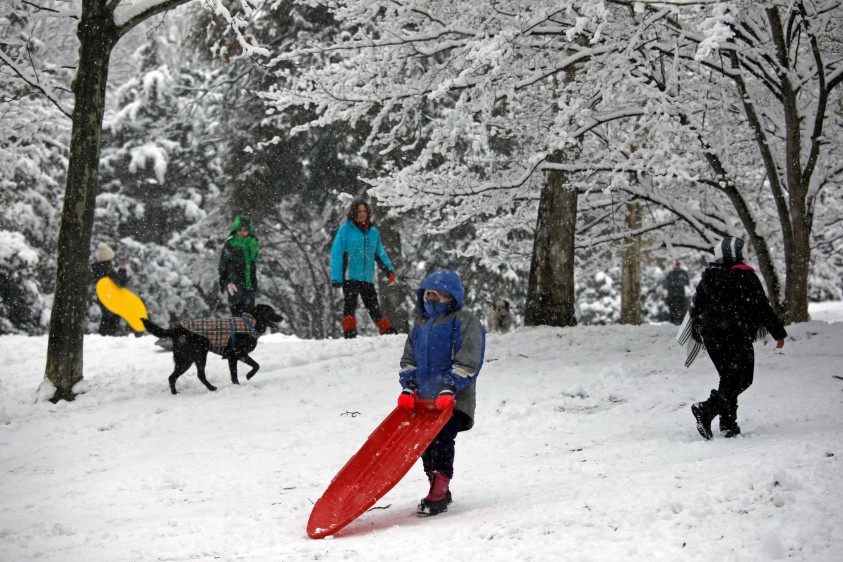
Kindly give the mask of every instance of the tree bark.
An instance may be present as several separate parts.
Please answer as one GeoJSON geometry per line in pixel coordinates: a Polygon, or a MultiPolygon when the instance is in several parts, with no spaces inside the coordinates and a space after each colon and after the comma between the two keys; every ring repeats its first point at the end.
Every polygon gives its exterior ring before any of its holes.
{"type": "Polygon", "coordinates": [[[555,170],[547,172],[546,182],[541,193],[530,270],[525,310],[525,324],[529,326],[546,325],[563,327],[576,325],[574,283],[574,245],[578,195],[576,190],[568,187],[567,173],[555,170]]]}
{"type": "Polygon", "coordinates": [[[378,285],[380,290],[380,303],[383,314],[389,319],[395,329],[400,333],[409,333],[411,318],[406,303],[408,295],[415,295],[415,288],[409,286],[406,281],[397,272],[406,271],[403,265],[403,257],[401,253],[401,237],[400,232],[396,227],[395,220],[385,219],[378,224],[381,235],[383,245],[396,272],[396,284],[390,285],[386,282],[380,270],[376,268],[376,275],[379,279],[378,285]]]}
{"type": "Polygon", "coordinates": [[[57,390],[50,401],[75,399],[74,387],[83,377],[83,339],[87,295],[90,288],[90,245],[96,197],[99,191],[98,171],[101,133],[110,55],[116,40],[116,35],[111,11],[104,0],[90,0],[84,4],[77,32],[80,42],[78,67],[73,83],[75,104],[72,115],[72,134],[69,154],[65,193],[58,238],[56,288],[50,322],[46,370],[45,375],[57,390]]]}
{"type": "MultiPolygon", "coordinates": [[[[620,324],[640,325],[641,321],[641,248],[640,237],[626,237],[623,242],[622,257],[621,298],[620,324]]],[[[641,227],[642,217],[642,209],[639,202],[631,202],[626,205],[626,226],[628,231],[635,231],[641,227]]]]}
{"type": "MultiPolygon", "coordinates": [[[[810,178],[803,176],[802,161],[803,134],[802,125],[806,116],[801,114],[799,92],[805,85],[790,82],[794,75],[790,70],[795,70],[799,64],[791,58],[789,40],[778,9],[770,6],[766,11],[776,49],[777,61],[780,67],[781,100],[783,111],[785,129],[784,178],[789,201],[786,211],[780,211],[780,221],[783,226],[785,254],[786,282],[784,309],[787,322],[801,322],[810,320],[808,309],[808,285],[811,257],[810,239],[811,227],[806,204],[810,178]]],[[[823,80],[820,84],[821,89],[818,93],[817,110],[813,117],[814,127],[812,143],[821,136],[825,113],[826,85],[823,80]]]]}
{"type": "Polygon", "coordinates": [[[793,233],[792,252],[786,263],[787,281],[785,296],[785,318],[788,323],[806,322],[810,320],[808,309],[809,278],[811,265],[811,250],[810,243],[811,229],[807,219],[807,211],[805,207],[806,194],[792,193],[790,198],[792,233],[793,233]]]}

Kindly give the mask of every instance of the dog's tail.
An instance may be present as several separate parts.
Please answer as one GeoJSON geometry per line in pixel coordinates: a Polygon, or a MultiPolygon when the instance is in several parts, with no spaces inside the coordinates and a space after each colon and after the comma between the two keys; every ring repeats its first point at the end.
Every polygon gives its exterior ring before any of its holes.
{"type": "Polygon", "coordinates": [[[149,333],[157,337],[162,338],[172,338],[175,334],[175,330],[170,330],[163,328],[159,326],[147,319],[143,318],[141,320],[144,326],[149,333]]]}

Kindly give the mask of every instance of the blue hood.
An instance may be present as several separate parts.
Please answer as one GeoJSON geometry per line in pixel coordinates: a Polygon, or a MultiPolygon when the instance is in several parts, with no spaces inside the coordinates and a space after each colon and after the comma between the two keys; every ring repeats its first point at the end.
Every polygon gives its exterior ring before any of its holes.
{"type": "Polygon", "coordinates": [[[430,289],[447,292],[454,298],[456,305],[453,310],[458,310],[462,308],[464,304],[464,290],[459,276],[456,272],[449,270],[441,270],[433,273],[424,280],[417,291],[417,308],[419,315],[426,316],[424,309],[424,301],[423,294],[426,289],[430,289]]]}

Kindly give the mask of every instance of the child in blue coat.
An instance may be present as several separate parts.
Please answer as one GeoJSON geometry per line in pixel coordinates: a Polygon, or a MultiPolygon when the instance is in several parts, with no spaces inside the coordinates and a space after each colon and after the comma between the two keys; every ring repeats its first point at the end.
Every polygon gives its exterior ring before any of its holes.
{"type": "Polygon", "coordinates": [[[416,398],[435,399],[439,410],[454,406],[453,415],[422,455],[423,466],[430,484],[427,496],[420,501],[419,513],[433,515],[446,511],[452,500],[449,485],[454,473],[455,439],[458,432],[469,430],[473,426],[476,400],[476,380],[482,365],[485,351],[485,331],[480,321],[469,311],[464,308],[464,291],[458,273],[445,270],[433,273],[422,283],[417,291],[418,316],[408,335],[400,364],[399,381],[403,389],[398,399],[399,407],[412,409],[416,398]]]}

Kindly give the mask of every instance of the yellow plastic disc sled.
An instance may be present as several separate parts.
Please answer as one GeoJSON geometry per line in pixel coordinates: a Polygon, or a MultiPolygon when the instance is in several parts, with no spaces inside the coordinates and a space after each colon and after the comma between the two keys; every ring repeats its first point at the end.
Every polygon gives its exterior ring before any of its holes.
{"type": "Polygon", "coordinates": [[[130,326],[134,330],[142,333],[145,329],[140,319],[148,317],[146,308],[142,300],[136,295],[127,289],[118,286],[108,277],[104,277],[96,283],[96,293],[101,303],[110,311],[124,319],[130,326]]]}

